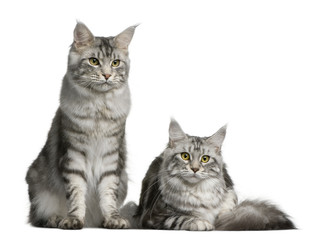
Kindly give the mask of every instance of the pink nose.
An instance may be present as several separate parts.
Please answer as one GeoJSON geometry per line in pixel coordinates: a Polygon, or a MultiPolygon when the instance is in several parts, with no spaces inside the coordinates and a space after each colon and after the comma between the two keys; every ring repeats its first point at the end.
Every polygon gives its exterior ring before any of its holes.
{"type": "Polygon", "coordinates": [[[107,81],[111,76],[111,74],[106,74],[102,75],[104,76],[107,81]]]}

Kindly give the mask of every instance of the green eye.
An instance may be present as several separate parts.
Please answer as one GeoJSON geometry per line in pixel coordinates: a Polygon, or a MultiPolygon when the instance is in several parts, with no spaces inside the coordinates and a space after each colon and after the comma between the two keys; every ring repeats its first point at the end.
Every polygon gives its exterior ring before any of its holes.
{"type": "Polygon", "coordinates": [[[89,63],[94,66],[96,66],[100,64],[98,59],[96,58],[89,58],[89,63]]]}
{"type": "Polygon", "coordinates": [[[208,155],[204,155],[203,157],[202,155],[201,162],[206,163],[210,160],[210,157],[208,155]]]}
{"type": "Polygon", "coordinates": [[[190,160],[190,156],[189,153],[185,152],[181,153],[181,158],[184,160],[190,160]]]}
{"type": "Polygon", "coordinates": [[[116,59],[117,60],[113,60],[111,64],[113,68],[114,67],[118,67],[120,64],[120,60],[116,59]]]}

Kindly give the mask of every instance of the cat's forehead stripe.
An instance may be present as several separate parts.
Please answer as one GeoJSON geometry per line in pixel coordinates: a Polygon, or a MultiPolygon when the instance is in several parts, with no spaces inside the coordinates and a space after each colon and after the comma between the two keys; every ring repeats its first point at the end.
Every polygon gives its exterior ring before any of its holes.
{"type": "Polygon", "coordinates": [[[100,38],[100,43],[99,47],[100,51],[104,54],[102,55],[110,58],[113,52],[113,47],[110,45],[109,40],[110,39],[104,38],[100,38]]]}
{"type": "Polygon", "coordinates": [[[195,150],[200,150],[200,147],[202,142],[201,138],[197,137],[192,137],[192,143],[194,147],[195,150]]]}

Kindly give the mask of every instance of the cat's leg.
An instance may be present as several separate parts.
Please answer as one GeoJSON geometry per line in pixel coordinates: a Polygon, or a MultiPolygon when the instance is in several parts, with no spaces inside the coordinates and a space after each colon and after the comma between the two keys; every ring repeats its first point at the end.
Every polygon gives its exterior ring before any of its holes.
{"type": "Polygon", "coordinates": [[[64,229],[79,229],[83,228],[85,215],[86,210],[85,197],[87,190],[87,182],[86,175],[82,166],[82,162],[79,158],[73,159],[75,158],[67,158],[62,165],[62,173],[65,186],[67,203],[68,209],[67,216],[63,219],[59,223],[58,227],[64,229]]]}
{"type": "Polygon", "coordinates": [[[112,152],[109,154],[104,155],[103,161],[108,164],[103,164],[102,172],[98,181],[98,191],[101,211],[104,219],[103,226],[105,228],[119,229],[126,228],[130,227],[128,220],[120,216],[119,207],[123,202],[126,196],[127,192],[127,183],[128,179],[127,174],[125,170],[125,155],[126,157],[124,139],[120,146],[116,152],[112,152]]]}
{"type": "Polygon", "coordinates": [[[82,174],[74,170],[67,172],[64,177],[66,192],[67,204],[68,208],[67,217],[61,220],[58,227],[64,229],[80,229],[83,227],[86,207],[85,202],[85,196],[87,187],[86,186],[86,179],[80,175],[82,174]]]}
{"type": "Polygon", "coordinates": [[[124,218],[120,216],[118,208],[122,201],[120,198],[119,194],[123,187],[120,182],[120,175],[119,171],[109,171],[103,173],[100,178],[98,186],[98,191],[100,199],[100,206],[104,219],[103,227],[107,228],[118,229],[125,228],[129,228],[129,221],[124,218]]]}
{"type": "Polygon", "coordinates": [[[199,231],[209,231],[214,229],[214,226],[208,221],[204,219],[198,218],[191,216],[187,216],[184,215],[180,216],[172,216],[167,218],[164,222],[164,229],[173,230],[180,230],[199,231]]]}
{"type": "Polygon", "coordinates": [[[128,176],[124,168],[121,173],[118,189],[118,191],[117,196],[118,194],[117,204],[118,208],[120,208],[124,202],[125,199],[127,195],[128,185],[128,176]]]}

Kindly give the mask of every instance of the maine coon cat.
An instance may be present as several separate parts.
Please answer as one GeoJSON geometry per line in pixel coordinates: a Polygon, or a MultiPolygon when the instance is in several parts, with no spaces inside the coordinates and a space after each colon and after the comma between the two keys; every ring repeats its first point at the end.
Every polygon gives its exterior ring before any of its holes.
{"type": "Polygon", "coordinates": [[[127,228],[129,225],[128,221],[120,216],[118,209],[125,199],[127,191],[127,174],[125,170],[126,155],[125,136],[125,126],[130,107],[130,94],[128,84],[128,78],[130,63],[128,55],[128,46],[134,34],[135,26],[130,27],[114,37],[95,37],[83,23],[78,22],[74,30],[74,40],[71,46],[68,58],[68,68],[63,80],[60,97],[60,105],[53,120],[46,143],[36,159],[29,168],[26,178],[29,187],[30,209],[29,220],[32,225],[42,227],[56,227],[64,229],[79,229],[83,227],[127,228]]]}
{"type": "Polygon", "coordinates": [[[233,183],[229,175],[221,153],[221,148],[226,132],[226,125],[210,137],[196,137],[185,134],[177,122],[172,119],[169,129],[169,143],[163,153],[152,162],[143,180],[139,206],[129,203],[123,208],[124,214],[128,215],[135,209],[135,214],[131,220],[136,222],[134,227],[142,228],[188,230],[257,230],[280,229],[291,229],[295,227],[286,214],[281,211],[275,206],[264,201],[245,201],[238,204],[237,196],[233,189],[233,183]]]}

